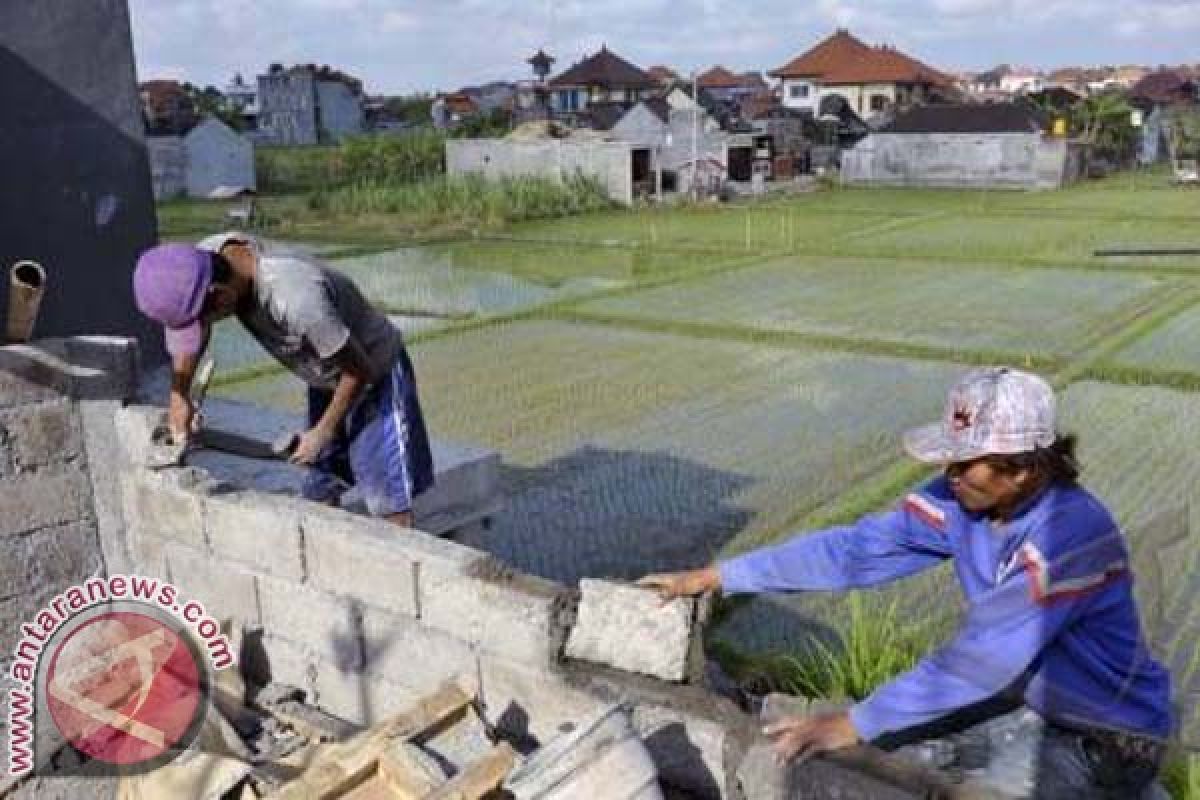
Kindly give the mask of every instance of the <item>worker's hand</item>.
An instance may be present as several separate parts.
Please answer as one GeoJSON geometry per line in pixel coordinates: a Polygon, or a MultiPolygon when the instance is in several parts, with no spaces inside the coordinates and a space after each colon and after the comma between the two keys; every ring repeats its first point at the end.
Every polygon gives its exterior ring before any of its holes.
{"type": "Polygon", "coordinates": [[[186,442],[198,429],[200,420],[189,398],[184,394],[172,391],[169,398],[168,417],[168,427],[174,441],[179,442],[186,442]]]}
{"type": "Polygon", "coordinates": [[[299,435],[296,446],[289,459],[290,463],[302,465],[310,465],[316,462],[322,451],[333,441],[333,434],[319,425],[299,435]]]}
{"type": "Polygon", "coordinates": [[[695,596],[708,591],[718,590],[720,586],[720,575],[715,565],[705,568],[683,572],[651,574],[639,579],[635,584],[641,587],[657,590],[664,603],[679,597],[695,596]]]}
{"type": "Polygon", "coordinates": [[[858,744],[861,740],[847,712],[835,712],[803,716],[789,716],[764,727],[763,733],[772,739],[777,759],[781,765],[796,759],[802,761],[814,755],[840,749],[858,744]]]}

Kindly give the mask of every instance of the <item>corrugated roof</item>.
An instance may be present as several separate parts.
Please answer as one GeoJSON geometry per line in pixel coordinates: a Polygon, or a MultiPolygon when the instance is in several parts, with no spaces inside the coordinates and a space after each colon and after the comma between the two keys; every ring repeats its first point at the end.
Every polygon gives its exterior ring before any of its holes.
{"type": "Polygon", "coordinates": [[[891,123],[881,129],[880,133],[1027,133],[1044,131],[1046,122],[1043,114],[1025,102],[1005,103],[927,105],[914,107],[898,113],[891,123]]]}
{"type": "Polygon", "coordinates": [[[839,30],[787,64],[768,73],[777,78],[811,78],[828,85],[874,83],[916,83],[944,86],[952,85],[953,81],[951,77],[887,45],[871,47],[843,29],[839,30]]]}
{"type": "Polygon", "coordinates": [[[595,86],[607,89],[631,89],[652,88],[660,85],[653,77],[638,67],[602,47],[600,51],[573,66],[549,81],[550,87],[584,87],[595,86]]]}

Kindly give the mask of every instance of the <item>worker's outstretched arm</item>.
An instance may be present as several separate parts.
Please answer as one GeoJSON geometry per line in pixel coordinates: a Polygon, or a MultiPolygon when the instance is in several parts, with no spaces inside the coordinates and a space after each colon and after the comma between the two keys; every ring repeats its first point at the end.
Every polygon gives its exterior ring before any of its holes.
{"type": "Polygon", "coordinates": [[[172,366],[172,377],[168,402],[168,425],[173,436],[185,438],[194,432],[196,410],[192,404],[190,393],[196,370],[209,341],[210,326],[205,323],[203,345],[196,354],[171,354],[172,366]]]}
{"type": "Polygon", "coordinates": [[[952,556],[954,551],[946,530],[946,500],[940,479],[907,497],[896,510],[864,517],[854,524],[796,536],[778,545],[762,548],[718,564],[720,587],[725,593],[748,593],[772,591],[838,590],[878,585],[921,571],[952,556]]]}
{"type": "Polygon", "coordinates": [[[324,447],[332,441],[349,411],[370,381],[370,375],[365,354],[353,336],[348,336],[344,345],[333,357],[340,370],[338,381],[331,401],[317,423],[308,431],[302,435],[291,458],[294,463],[310,464],[316,461],[324,447]]]}

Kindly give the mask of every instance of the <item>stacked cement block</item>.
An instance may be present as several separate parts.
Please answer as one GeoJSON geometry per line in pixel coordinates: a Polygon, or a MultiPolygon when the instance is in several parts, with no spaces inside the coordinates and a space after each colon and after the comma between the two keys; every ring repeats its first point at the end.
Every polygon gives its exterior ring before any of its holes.
{"type": "Polygon", "coordinates": [[[0,641],[0,666],[7,663],[22,623],[30,620],[58,592],[105,570],[99,528],[108,528],[108,495],[102,481],[94,483],[89,462],[104,463],[104,455],[85,434],[85,421],[99,408],[118,402],[131,391],[137,348],[130,340],[82,337],[0,347],[0,641]]]}

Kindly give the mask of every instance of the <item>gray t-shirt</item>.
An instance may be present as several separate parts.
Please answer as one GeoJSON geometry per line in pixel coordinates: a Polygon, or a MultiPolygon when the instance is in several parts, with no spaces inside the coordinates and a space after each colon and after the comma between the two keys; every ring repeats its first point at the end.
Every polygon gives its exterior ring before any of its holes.
{"type": "Polygon", "coordinates": [[[336,387],[340,371],[332,359],[353,337],[365,353],[372,384],[384,376],[393,365],[403,346],[402,335],[383,314],[371,306],[351,280],[339,272],[299,257],[259,254],[254,303],[238,315],[243,324],[266,349],[291,371],[311,386],[329,389],[336,387]]]}
{"type": "Polygon", "coordinates": [[[205,239],[198,246],[217,252],[224,243],[234,239],[251,243],[258,255],[254,295],[248,307],[238,311],[238,318],[262,346],[292,372],[314,388],[335,389],[340,373],[332,358],[353,337],[365,354],[372,384],[383,377],[395,362],[403,348],[402,334],[386,316],[371,306],[354,283],[338,271],[291,253],[273,253],[251,237],[231,232],[205,239]]]}

